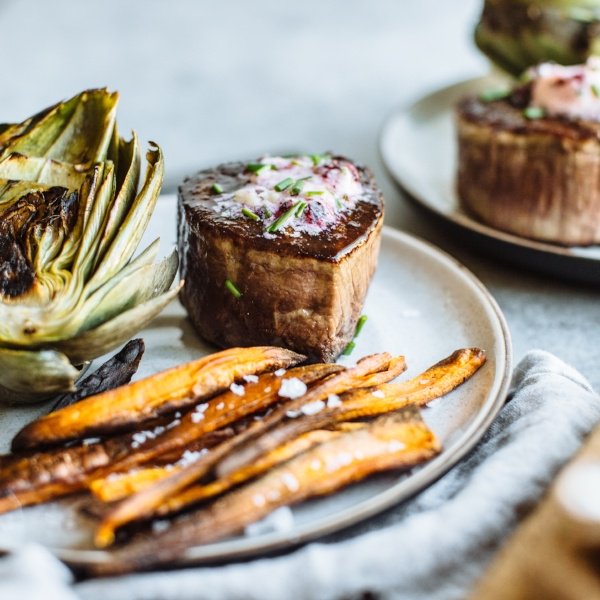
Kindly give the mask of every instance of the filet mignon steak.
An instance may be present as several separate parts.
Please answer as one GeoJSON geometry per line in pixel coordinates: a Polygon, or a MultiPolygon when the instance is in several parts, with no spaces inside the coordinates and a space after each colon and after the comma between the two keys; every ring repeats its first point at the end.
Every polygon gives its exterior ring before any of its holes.
{"type": "Polygon", "coordinates": [[[180,297],[195,328],[203,338],[221,347],[272,344],[288,347],[309,356],[311,360],[329,361],[335,359],[352,338],[377,261],[383,217],[383,198],[369,170],[339,156],[266,157],[253,163],[230,163],[202,171],[184,181],[179,190],[178,211],[178,242],[182,260],[182,278],[186,281],[180,297]]]}

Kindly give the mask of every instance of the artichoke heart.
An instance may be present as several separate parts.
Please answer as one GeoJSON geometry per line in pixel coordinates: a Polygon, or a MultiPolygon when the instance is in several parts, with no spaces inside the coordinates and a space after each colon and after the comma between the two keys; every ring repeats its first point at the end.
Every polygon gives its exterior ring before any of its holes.
{"type": "Polygon", "coordinates": [[[89,361],[115,348],[148,323],[177,294],[178,286],[171,288],[179,264],[176,253],[155,264],[158,241],[133,258],[160,193],[164,169],[162,151],[151,141],[144,180],[138,193],[141,162],[136,132],[129,141],[119,137],[116,122],[117,93],[95,88],[45,110],[19,124],[0,124],[0,364],[8,367],[0,370],[0,401],[31,401],[71,389],[80,372],[72,366],[89,361]],[[16,369],[21,369],[30,383],[27,387],[16,369]],[[45,369],[34,369],[35,364],[43,364],[45,369]]]}
{"type": "Polygon", "coordinates": [[[600,55],[600,0],[485,0],[480,20],[475,31],[475,40],[478,47],[500,68],[515,76],[519,76],[527,67],[543,62],[553,61],[562,64],[576,64],[585,62],[589,56],[600,55]]]}

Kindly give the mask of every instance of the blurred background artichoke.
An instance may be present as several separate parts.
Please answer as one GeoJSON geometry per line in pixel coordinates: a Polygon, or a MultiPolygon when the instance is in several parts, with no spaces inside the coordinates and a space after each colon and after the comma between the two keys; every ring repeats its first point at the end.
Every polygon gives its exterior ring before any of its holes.
{"type": "Polygon", "coordinates": [[[128,142],[118,135],[116,121],[117,93],[92,89],[51,107],[21,123],[0,125],[0,401],[31,401],[72,389],[80,373],[78,366],[113,349],[142,328],[177,294],[178,288],[170,289],[179,263],[175,252],[160,262],[154,263],[158,248],[158,239],[134,259],[133,256],[159,195],[163,177],[163,160],[160,148],[153,143],[147,153],[147,167],[142,188],[137,194],[141,163],[136,134],[128,142]]]}
{"type": "Polygon", "coordinates": [[[529,66],[545,61],[554,61],[561,64],[575,64],[584,62],[589,55],[600,55],[600,0],[485,0],[484,6],[480,21],[475,30],[475,39],[478,46],[497,66],[515,76],[519,75],[529,66]]]}

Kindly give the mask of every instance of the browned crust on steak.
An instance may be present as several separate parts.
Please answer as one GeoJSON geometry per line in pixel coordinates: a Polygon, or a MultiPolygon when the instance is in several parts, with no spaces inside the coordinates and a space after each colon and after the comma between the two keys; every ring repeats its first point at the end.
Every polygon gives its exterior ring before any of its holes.
{"type": "Polygon", "coordinates": [[[457,189],[463,207],[482,221],[496,228],[525,237],[567,245],[588,245],[600,242],[600,124],[588,121],[557,118],[526,119],[520,108],[514,107],[507,101],[484,102],[471,96],[461,101],[457,108],[458,150],[457,189]]]}
{"type": "Polygon", "coordinates": [[[335,359],[352,338],[377,261],[383,217],[383,199],[370,171],[360,166],[359,171],[366,194],[365,198],[337,224],[317,236],[302,235],[298,237],[278,234],[275,239],[264,238],[264,224],[246,219],[223,218],[207,206],[211,186],[218,182],[226,192],[234,190],[249,182],[244,163],[229,163],[200,173],[184,182],[179,191],[178,238],[182,259],[182,276],[186,282],[180,297],[193,325],[203,338],[221,347],[254,345],[268,342],[301,352],[313,360],[327,361],[335,359]],[[237,299],[223,286],[226,279],[232,280],[243,295],[237,299]]]}

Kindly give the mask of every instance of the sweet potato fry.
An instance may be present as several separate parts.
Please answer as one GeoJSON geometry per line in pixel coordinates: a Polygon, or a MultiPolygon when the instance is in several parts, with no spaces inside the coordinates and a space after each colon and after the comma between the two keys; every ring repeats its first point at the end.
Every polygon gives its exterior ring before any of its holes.
{"type": "MultiPolygon", "coordinates": [[[[190,488],[174,498],[167,500],[159,511],[161,515],[177,511],[190,504],[220,494],[240,482],[245,481],[256,475],[264,472],[273,466],[279,464],[319,443],[326,441],[341,434],[341,431],[329,430],[316,430],[307,433],[276,449],[245,469],[241,472],[235,472],[230,477],[201,486],[195,486],[190,488]]],[[[137,470],[117,476],[113,474],[105,478],[92,481],[89,487],[93,494],[100,500],[104,502],[113,502],[147,488],[160,479],[182,470],[183,466],[174,464],[162,466],[155,466],[137,470]]]]}
{"type": "Polygon", "coordinates": [[[189,407],[226,389],[233,383],[245,376],[261,373],[272,369],[285,368],[302,361],[305,357],[285,349],[275,347],[230,348],[228,349],[165,371],[130,384],[86,399],[74,405],[42,417],[23,428],[12,441],[13,450],[29,449],[126,429],[158,415],[189,407]]]}
{"type": "MultiPolygon", "coordinates": [[[[485,353],[477,348],[457,350],[452,354],[413,379],[401,383],[383,384],[373,389],[355,389],[342,395],[340,402],[335,404],[322,402],[318,405],[305,403],[304,407],[308,406],[317,413],[302,416],[302,407],[299,412],[299,418],[295,418],[265,432],[260,437],[255,437],[243,447],[238,447],[235,452],[224,458],[216,468],[217,477],[224,477],[243,467],[251,464],[259,457],[269,452],[280,445],[308,431],[329,426],[336,422],[379,415],[396,410],[408,405],[422,405],[449,392],[474,374],[485,361],[485,353]]],[[[370,381],[382,374],[370,375],[370,381]]]]}
{"type": "Polygon", "coordinates": [[[301,454],[258,479],[229,494],[224,495],[207,508],[196,511],[172,524],[168,530],[150,537],[143,537],[114,552],[112,561],[92,566],[94,574],[106,575],[151,568],[169,563],[181,556],[189,546],[212,542],[242,530],[245,526],[264,517],[280,506],[293,504],[311,497],[328,494],[377,472],[393,469],[409,468],[434,456],[440,449],[437,439],[422,421],[417,411],[410,408],[397,413],[379,418],[362,429],[344,433],[301,454]]]}
{"type": "MultiPolygon", "coordinates": [[[[92,443],[85,443],[65,448],[56,448],[24,456],[13,455],[0,466],[0,514],[8,511],[62,497],[85,489],[90,482],[108,473],[118,472],[119,459],[129,455],[136,442],[136,437],[144,432],[135,432],[92,443]]],[[[202,437],[202,447],[209,448],[234,435],[233,429],[226,428],[215,432],[211,432],[202,437]]],[[[166,429],[167,421],[154,421],[156,429],[166,429]]],[[[160,459],[169,459],[176,460],[181,456],[181,448],[178,455],[163,455],[160,459]]]]}
{"type": "Polygon", "coordinates": [[[166,453],[180,450],[195,442],[208,433],[231,424],[243,418],[270,407],[280,399],[278,394],[282,381],[295,377],[306,384],[310,384],[327,376],[344,370],[343,366],[332,364],[314,364],[290,369],[284,374],[266,373],[260,376],[257,381],[251,381],[233,391],[229,390],[197,406],[195,410],[181,417],[180,423],[164,432],[159,436],[146,440],[133,452],[123,458],[117,463],[113,463],[113,468],[124,471],[149,462],[166,453]]]}
{"type": "Polygon", "coordinates": [[[365,425],[346,422],[353,419],[379,416],[409,406],[421,406],[452,391],[473,375],[485,363],[485,353],[477,348],[460,349],[409,381],[393,384],[382,384],[376,388],[353,390],[342,395],[339,404],[325,405],[316,415],[306,415],[283,422],[252,442],[252,447],[260,450],[252,459],[241,463],[235,459],[237,454],[231,454],[219,464],[216,470],[217,480],[204,486],[193,486],[167,500],[157,512],[162,515],[180,510],[189,505],[222,492],[265,471],[278,463],[278,457],[284,455],[288,458],[296,454],[294,450],[300,447],[311,433],[325,427],[337,427],[347,430],[365,425]]]}
{"type": "Polygon", "coordinates": [[[331,376],[313,387],[306,394],[283,403],[263,419],[255,422],[237,436],[216,447],[208,454],[181,471],[159,481],[151,487],[121,501],[100,524],[96,532],[95,541],[99,547],[105,547],[113,543],[116,529],[132,521],[151,517],[165,499],[184,489],[192,483],[205,475],[219,463],[224,457],[250,440],[260,435],[284,419],[288,411],[298,410],[306,403],[321,400],[331,394],[342,393],[359,385],[368,375],[388,369],[392,358],[388,353],[380,353],[363,358],[353,367],[331,376]]]}
{"type": "Polygon", "coordinates": [[[0,512],[13,509],[26,504],[39,503],[79,491],[92,481],[128,471],[142,465],[167,459],[172,454],[176,461],[183,451],[201,443],[212,446],[212,441],[225,427],[269,406],[278,400],[278,391],[282,381],[293,376],[308,384],[342,371],[344,367],[332,364],[315,364],[291,369],[281,376],[269,373],[257,377],[258,381],[248,383],[242,388],[237,388],[238,394],[228,391],[212,399],[195,410],[179,418],[155,421],[147,430],[125,434],[101,441],[94,445],[64,449],[52,449],[19,460],[18,468],[8,471],[0,468],[0,512]],[[88,459],[88,453],[96,459],[88,459]],[[240,396],[241,389],[245,395],[240,396]]]}

